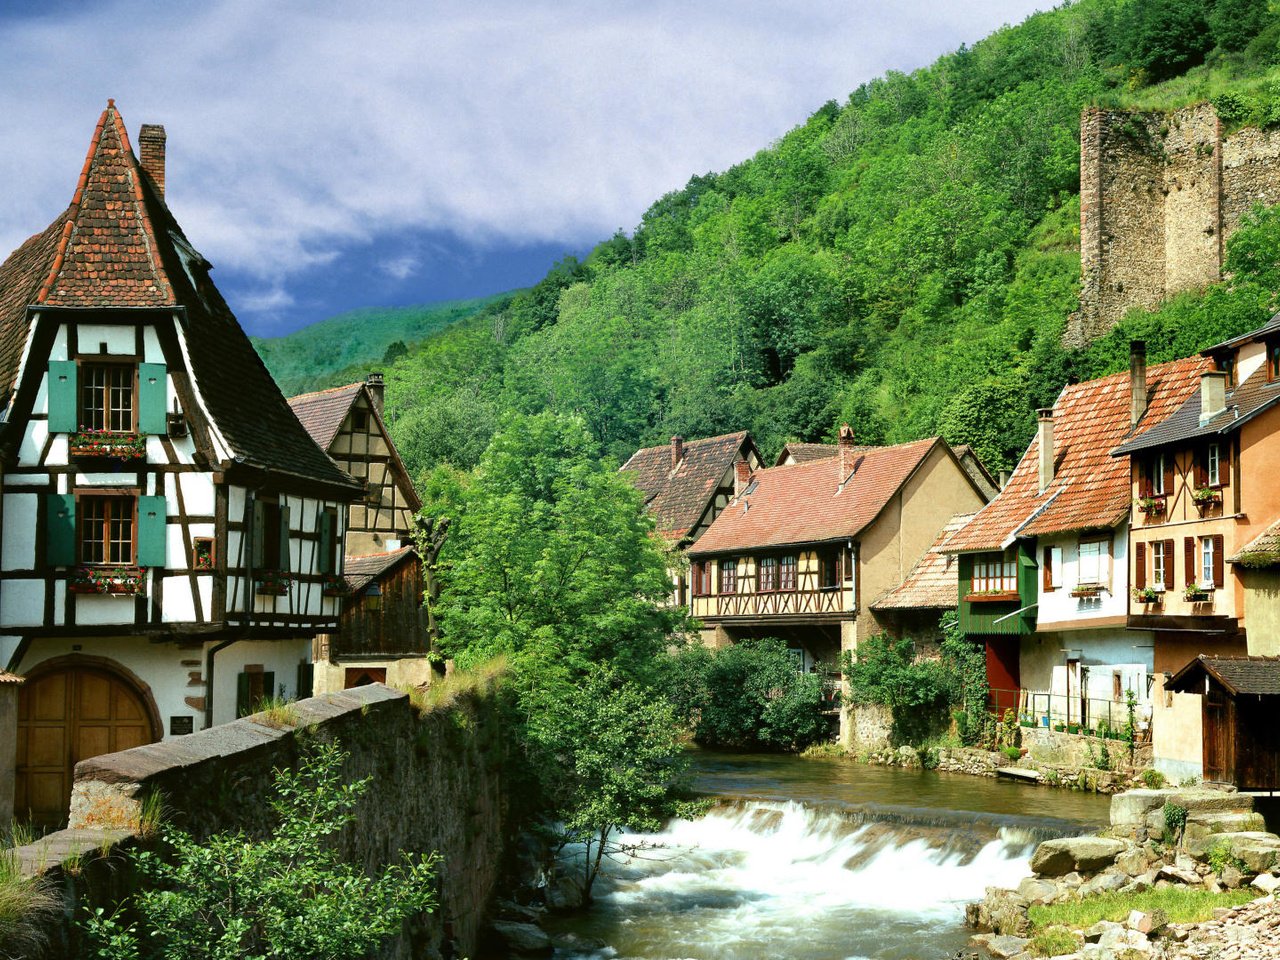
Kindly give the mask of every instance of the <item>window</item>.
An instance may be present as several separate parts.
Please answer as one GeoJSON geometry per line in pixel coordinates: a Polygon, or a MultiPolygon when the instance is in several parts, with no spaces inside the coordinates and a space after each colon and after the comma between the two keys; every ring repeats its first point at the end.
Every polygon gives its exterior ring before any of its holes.
{"type": "Polygon", "coordinates": [[[733,594],[737,592],[736,578],[737,574],[737,558],[726,558],[719,561],[719,592],[723,594],[733,594]]]}
{"type": "Polygon", "coordinates": [[[1280,380],[1280,339],[1267,344],[1267,377],[1268,381],[1280,380]]]}
{"type": "Polygon", "coordinates": [[[79,500],[79,562],[88,565],[132,565],[134,561],[135,500],[131,497],[101,496],[85,496],[79,500]]]}
{"type": "Polygon", "coordinates": [[[1233,354],[1232,356],[1219,357],[1216,361],[1216,366],[1218,371],[1226,373],[1225,386],[1229,389],[1235,386],[1236,371],[1235,368],[1235,358],[1233,354]]]}
{"type": "Polygon", "coordinates": [[[290,568],[290,552],[289,509],[275,501],[261,499],[254,501],[253,562],[256,572],[287,572],[290,568]]]}
{"type": "Polygon", "coordinates": [[[134,370],[130,365],[84,364],[80,368],[80,427],[87,430],[118,432],[131,432],[135,431],[134,408],[134,370]]]}
{"type": "Polygon", "coordinates": [[[1219,444],[1213,443],[1208,446],[1206,454],[1206,478],[1208,486],[1219,486],[1221,482],[1221,461],[1219,444]]]}
{"type": "Polygon", "coordinates": [[[974,593],[993,592],[1017,592],[1016,573],[1016,560],[1010,556],[999,557],[981,558],[974,561],[972,588],[974,593]]]}
{"type": "Polygon", "coordinates": [[[367,430],[368,424],[368,415],[366,411],[362,410],[357,410],[353,412],[353,429],[358,432],[363,432],[367,430]]]}
{"type": "Polygon", "coordinates": [[[1150,496],[1160,496],[1166,494],[1165,471],[1165,453],[1159,453],[1152,456],[1149,461],[1148,486],[1150,496]]]}
{"type": "Polygon", "coordinates": [[[828,549],[819,554],[820,576],[820,588],[825,590],[838,588],[840,581],[840,551],[836,549],[828,549]]]}
{"type": "Polygon", "coordinates": [[[1052,592],[1062,586],[1062,547],[1051,546],[1043,549],[1043,589],[1047,592],[1052,592]]]}
{"type": "Polygon", "coordinates": [[[693,596],[704,596],[711,594],[710,575],[710,561],[694,561],[691,566],[691,588],[693,596]]]}
{"type": "Polygon", "coordinates": [[[1110,580],[1110,541],[1095,539],[1093,540],[1082,540],[1079,545],[1077,582],[1081,585],[1108,585],[1110,580]]]}
{"type": "Polygon", "coordinates": [[[797,557],[793,555],[786,555],[780,558],[779,569],[779,589],[783,591],[795,591],[797,584],[797,557]]]}
{"type": "Polygon", "coordinates": [[[1201,551],[1200,577],[1199,586],[1208,589],[1212,589],[1217,586],[1215,582],[1215,546],[1213,537],[1200,537],[1201,551]]]}
{"type": "Polygon", "coordinates": [[[778,590],[779,576],[779,563],[777,557],[764,557],[759,560],[759,592],[773,592],[778,590]]]}
{"type": "Polygon", "coordinates": [[[339,547],[341,540],[339,536],[338,511],[333,508],[325,508],[322,512],[320,518],[319,562],[320,566],[319,572],[323,574],[337,574],[339,567],[339,547]]]}
{"type": "Polygon", "coordinates": [[[1171,561],[1165,554],[1163,541],[1156,541],[1151,544],[1152,560],[1152,587],[1157,591],[1163,591],[1165,587],[1167,564],[1171,561]]]}

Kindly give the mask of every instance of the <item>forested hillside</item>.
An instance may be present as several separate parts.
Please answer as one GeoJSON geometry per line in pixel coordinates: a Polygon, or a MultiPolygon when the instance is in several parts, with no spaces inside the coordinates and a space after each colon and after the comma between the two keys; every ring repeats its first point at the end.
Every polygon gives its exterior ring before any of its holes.
{"type": "Polygon", "coordinates": [[[935,433],[973,444],[993,469],[1009,467],[1033,432],[1034,408],[1051,403],[1064,382],[1123,368],[1132,332],[1150,334],[1153,361],[1185,353],[1263,320],[1275,290],[1276,226],[1270,221],[1240,231],[1230,249],[1235,286],[1181,298],[1155,314],[1130,317],[1111,335],[1082,352],[1066,352],[1059,341],[1079,290],[1079,116],[1087,104],[1127,105],[1153,98],[1171,106],[1209,95],[1263,123],[1280,122],[1280,70],[1275,69],[1280,22],[1262,0],[1081,0],[1001,31],[909,75],[892,73],[822,107],[778,142],[725,172],[702,175],[653,204],[633,233],[604,240],[585,260],[565,259],[532,289],[430,338],[388,369],[388,410],[400,449],[416,472],[443,463],[472,467],[505,410],[581,413],[603,453],[622,459],[642,444],[750,428],[769,457],[786,439],[820,440],[846,419],[863,442],[898,441],[935,433]]]}
{"type": "Polygon", "coordinates": [[[282,337],[253,339],[254,346],[287,396],[361,379],[371,369],[392,363],[420,341],[484,310],[504,307],[511,296],[502,294],[484,298],[443,302],[424,306],[361,309],[334,316],[282,337]]]}

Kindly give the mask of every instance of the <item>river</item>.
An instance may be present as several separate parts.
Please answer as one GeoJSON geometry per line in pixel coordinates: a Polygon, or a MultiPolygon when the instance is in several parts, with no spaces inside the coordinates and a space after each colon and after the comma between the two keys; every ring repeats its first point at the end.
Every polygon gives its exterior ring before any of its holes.
{"type": "Polygon", "coordinates": [[[702,819],[672,821],[660,834],[626,837],[655,845],[643,858],[611,866],[598,882],[591,910],[551,921],[549,930],[580,945],[557,950],[560,960],[762,960],[767,957],[794,960],[937,960],[966,946],[962,907],[990,885],[1013,885],[1028,873],[1027,858],[1039,840],[1094,830],[1107,822],[1108,798],[947,773],[864,766],[847,760],[698,752],[694,765],[697,789],[716,798],[715,807],[702,819]]]}

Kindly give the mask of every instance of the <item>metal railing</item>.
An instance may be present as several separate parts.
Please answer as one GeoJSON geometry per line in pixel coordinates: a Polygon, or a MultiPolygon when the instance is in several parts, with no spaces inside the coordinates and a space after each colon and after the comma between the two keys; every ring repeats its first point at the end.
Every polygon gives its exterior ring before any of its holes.
{"type": "MultiPolygon", "coordinates": [[[[1004,689],[992,688],[988,694],[988,708],[1001,719],[1006,709],[1013,709],[1021,722],[1044,728],[1089,735],[1123,734],[1129,721],[1129,707],[1125,699],[1092,698],[1057,692],[1004,689]]],[[[1139,700],[1134,707],[1135,740],[1141,742],[1150,739],[1152,704],[1148,701],[1139,700]]]]}

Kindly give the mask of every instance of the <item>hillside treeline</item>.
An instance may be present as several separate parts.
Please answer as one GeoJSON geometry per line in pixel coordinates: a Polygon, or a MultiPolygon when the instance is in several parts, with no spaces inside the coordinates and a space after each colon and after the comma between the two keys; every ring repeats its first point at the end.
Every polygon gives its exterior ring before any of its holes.
{"type": "Polygon", "coordinates": [[[1236,287],[1181,298],[1155,314],[1137,315],[1086,351],[1066,352],[1059,341],[1079,290],[1079,115],[1085,104],[1137,102],[1159,83],[1248,84],[1255,93],[1276,64],[1280,22],[1263,0],[1080,0],[1006,28],[911,74],[890,73],[821,108],[767,149],[724,172],[701,175],[654,203],[629,235],[620,231],[581,259],[563,259],[536,286],[419,344],[388,368],[388,407],[396,440],[415,473],[441,463],[474,466],[505,412],[573,412],[583,416],[602,452],[622,460],[641,445],[749,428],[770,456],[787,439],[820,440],[848,420],[862,442],[894,442],[931,434],[973,444],[994,470],[1012,465],[1032,435],[1035,409],[1051,403],[1064,382],[1123,368],[1131,333],[1150,334],[1155,361],[1187,352],[1262,321],[1273,290],[1264,277],[1275,259],[1270,222],[1244,231],[1233,248],[1236,287]]]}

